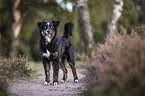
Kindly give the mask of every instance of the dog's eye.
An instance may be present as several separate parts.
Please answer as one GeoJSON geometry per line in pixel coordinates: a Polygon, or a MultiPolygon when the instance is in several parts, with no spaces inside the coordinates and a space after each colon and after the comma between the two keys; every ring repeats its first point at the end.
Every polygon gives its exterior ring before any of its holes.
{"type": "Polygon", "coordinates": [[[46,29],[48,26],[47,24],[44,28],[46,29]]]}

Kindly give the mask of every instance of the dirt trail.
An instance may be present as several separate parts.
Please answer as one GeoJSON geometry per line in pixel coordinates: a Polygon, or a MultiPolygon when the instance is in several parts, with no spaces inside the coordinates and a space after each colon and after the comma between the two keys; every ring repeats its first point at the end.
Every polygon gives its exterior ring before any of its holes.
{"type": "MultiPolygon", "coordinates": [[[[9,87],[10,95],[8,96],[79,96],[79,94],[81,94],[84,89],[85,91],[84,82],[83,84],[83,79],[84,75],[82,73],[83,70],[81,69],[77,69],[78,77],[80,81],[78,83],[74,83],[73,80],[73,76],[71,71],[72,70],[68,68],[68,78],[66,83],[58,83],[60,84],[56,86],[50,85],[49,86],[43,85],[45,76],[44,77],[44,72],[42,71],[38,71],[39,74],[43,74],[40,76],[36,77],[32,79],[33,78],[23,78],[16,80],[15,79],[15,83],[11,83],[13,84],[9,87]]],[[[63,75],[62,75],[63,73],[60,69],[59,74],[59,81],[61,80],[63,75]]],[[[51,68],[51,76],[50,78],[51,82],[50,82],[52,85],[52,75],[53,73],[51,68]]],[[[42,68],[42,64],[40,67],[42,68]]]]}

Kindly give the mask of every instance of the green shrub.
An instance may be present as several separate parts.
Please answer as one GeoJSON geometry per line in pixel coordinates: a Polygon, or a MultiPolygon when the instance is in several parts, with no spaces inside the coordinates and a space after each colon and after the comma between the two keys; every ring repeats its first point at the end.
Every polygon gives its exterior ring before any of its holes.
{"type": "Polygon", "coordinates": [[[28,68],[27,64],[28,58],[20,55],[19,58],[9,59],[4,58],[0,57],[0,96],[6,96],[8,93],[7,89],[8,83],[9,82],[15,78],[21,77],[23,76],[27,76],[31,75],[29,74],[31,70],[29,69],[28,68]]]}
{"type": "Polygon", "coordinates": [[[92,56],[87,63],[92,63],[90,64],[86,64],[86,68],[87,70],[85,74],[86,74],[86,83],[87,91],[84,92],[84,95],[89,96],[87,95],[96,96],[145,96],[145,47],[145,31],[141,30],[138,30],[139,34],[133,31],[132,31],[130,35],[127,34],[125,29],[121,28],[121,32],[120,33],[116,32],[111,38],[107,40],[105,44],[101,44],[99,45],[97,54],[93,53],[92,56]]]}

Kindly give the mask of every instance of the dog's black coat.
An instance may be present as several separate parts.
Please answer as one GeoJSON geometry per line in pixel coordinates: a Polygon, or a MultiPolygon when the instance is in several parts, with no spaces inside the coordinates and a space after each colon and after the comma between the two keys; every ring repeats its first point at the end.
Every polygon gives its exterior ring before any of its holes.
{"type": "Polygon", "coordinates": [[[45,72],[45,77],[46,75],[45,81],[49,83],[50,81],[50,61],[52,61],[53,67],[53,83],[57,82],[58,84],[58,78],[59,68],[61,68],[62,69],[64,73],[63,80],[66,81],[67,77],[67,70],[65,66],[65,59],[67,60],[69,64],[72,69],[73,74],[74,78],[74,81],[78,79],[75,67],[74,49],[73,46],[69,40],[69,35],[70,37],[73,33],[73,23],[71,22],[66,23],[64,26],[64,33],[62,37],[57,37],[57,28],[59,25],[59,21],[41,21],[43,22],[38,22],[38,24],[40,35],[40,51],[41,57],[43,61],[43,64],[45,72]]]}

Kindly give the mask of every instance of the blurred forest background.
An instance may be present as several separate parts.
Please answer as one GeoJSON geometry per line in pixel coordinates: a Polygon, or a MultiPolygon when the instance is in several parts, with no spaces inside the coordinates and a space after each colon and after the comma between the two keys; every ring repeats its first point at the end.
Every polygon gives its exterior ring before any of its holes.
{"type": "MultiPolygon", "coordinates": [[[[20,33],[15,34],[18,38],[18,40],[14,43],[18,43],[18,48],[14,48],[19,51],[18,52],[19,54],[23,54],[31,59],[36,61],[40,60],[39,53],[39,33],[37,25],[37,22],[44,20],[59,20],[60,22],[60,26],[58,29],[58,36],[62,36],[63,33],[64,23],[71,21],[75,24],[74,29],[74,33],[72,37],[70,37],[70,39],[74,46],[75,50],[75,54],[81,53],[80,42],[78,27],[76,3],[76,0],[17,0],[20,2],[18,6],[16,4],[18,11],[18,13],[21,13],[16,17],[21,20],[19,20],[21,25],[20,28],[20,33]]],[[[88,5],[90,17],[90,22],[95,43],[96,47],[98,43],[104,43],[104,38],[106,35],[107,30],[107,26],[111,18],[114,1],[115,0],[88,0],[88,5]]],[[[15,10],[13,5],[13,1],[15,0],[0,0],[0,54],[5,57],[10,57],[11,46],[12,40],[13,42],[12,37],[14,34],[12,34],[13,26],[15,20],[13,12],[15,10]]],[[[141,26],[143,30],[144,28],[145,30],[145,1],[143,0],[124,0],[123,11],[121,16],[117,24],[118,29],[120,25],[123,25],[128,31],[129,32],[137,26],[141,26]]]]}

